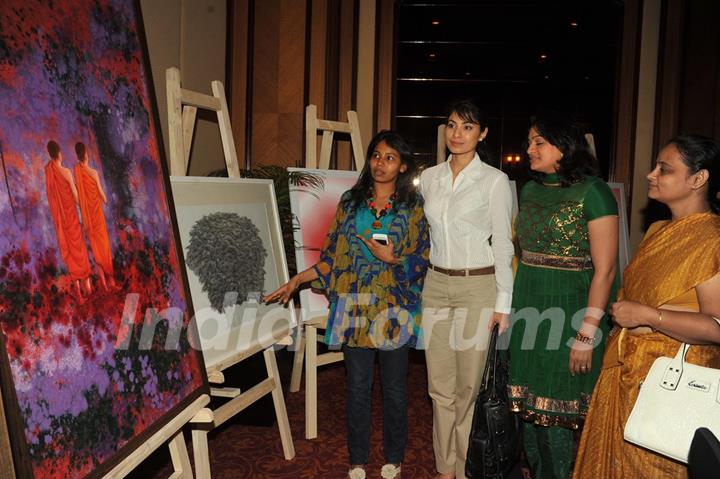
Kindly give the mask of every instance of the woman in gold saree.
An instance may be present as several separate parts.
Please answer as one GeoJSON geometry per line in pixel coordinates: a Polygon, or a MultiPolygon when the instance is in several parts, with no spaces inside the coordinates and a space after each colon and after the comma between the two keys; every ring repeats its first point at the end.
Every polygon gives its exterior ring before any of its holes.
{"type": "Polygon", "coordinates": [[[672,213],[672,220],[654,223],[648,230],[635,256],[625,271],[622,291],[611,311],[617,327],[608,342],[601,372],[593,394],[578,451],[573,478],[578,479],[682,478],[687,476],[686,466],[623,440],[623,430],[639,392],[639,386],[657,357],[674,357],[682,342],[694,345],[686,357],[687,362],[720,369],[720,228],[720,201],[717,196],[720,185],[720,142],[700,136],[682,136],[674,139],[659,153],[656,166],[649,175],[649,197],[667,205],[672,213]]]}

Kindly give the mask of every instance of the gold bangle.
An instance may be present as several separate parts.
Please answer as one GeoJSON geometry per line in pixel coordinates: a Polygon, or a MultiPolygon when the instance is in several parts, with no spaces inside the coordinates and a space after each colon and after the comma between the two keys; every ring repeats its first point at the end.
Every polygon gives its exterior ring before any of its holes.
{"type": "Polygon", "coordinates": [[[661,324],[663,318],[662,316],[662,312],[659,308],[657,309],[658,313],[658,319],[657,324],[656,326],[661,324]]]}

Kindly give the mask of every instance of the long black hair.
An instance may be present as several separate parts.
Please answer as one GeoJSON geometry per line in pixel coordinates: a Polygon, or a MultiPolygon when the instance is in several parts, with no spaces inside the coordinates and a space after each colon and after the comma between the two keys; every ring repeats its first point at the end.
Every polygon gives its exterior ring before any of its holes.
{"type": "Polygon", "coordinates": [[[373,137],[368,147],[365,164],[356,183],[350,191],[350,197],[346,200],[350,207],[355,207],[365,201],[367,197],[372,196],[373,180],[370,168],[370,160],[376,148],[381,142],[385,142],[388,146],[396,150],[400,156],[401,163],[407,168],[399,174],[396,180],[396,204],[405,203],[413,206],[417,200],[416,186],[412,183],[417,174],[417,167],[409,145],[399,133],[389,130],[383,130],[373,137]]]}
{"type": "Polygon", "coordinates": [[[720,214],[720,199],[718,196],[720,189],[720,143],[714,139],[700,135],[682,135],[671,139],[669,143],[675,146],[680,154],[682,161],[690,170],[690,174],[694,174],[703,169],[707,170],[709,175],[707,183],[708,186],[706,198],[712,211],[716,214],[720,214]]]}
{"type": "MultiPolygon", "coordinates": [[[[478,107],[472,100],[465,99],[463,100],[455,101],[450,104],[447,109],[447,114],[446,116],[447,120],[455,112],[462,121],[477,124],[482,132],[487,126],[486,113],[478,107]]],[[[487,149],[484,139],[478,142],[476,146],[476,150],[480,159],[486,163],[490,163],[489,155],[487,149]]]]}
{"type": "MultiPolygon", "coordinates": [[[[533,128],[548,142],[560,150],[563,155],[558,163],[558,173],[562,185],[567,186],[580,181],[586,176],[598,176],[597,160],[591,151],[590,147],[581,130],[575,118],[569,113],[548,110],[539,112],[531,118],[529,128],[533,128]]],[[[529,174],[536,182],[541,182],[545,175],[543,173],[530,170],[529,174]]],[[[529,161],[527,157],[527,143],[525,149],[526,163],[529,167],[529,161]]]]}

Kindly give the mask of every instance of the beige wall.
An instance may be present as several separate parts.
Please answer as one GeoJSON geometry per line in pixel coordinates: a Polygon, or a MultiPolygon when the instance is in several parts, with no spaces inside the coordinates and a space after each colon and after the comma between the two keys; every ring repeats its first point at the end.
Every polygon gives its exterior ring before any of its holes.
{"type": "Polygon", "coordinates": [[[376,0],[360,0],[359,7],[358,43],[357,64],[357,104],[356,109],[358,117],[364,149],[366,149],[374,133],[373,128],[373,123],[375,83],[375,44],[376,0]]]}
{"type": "MultiPolygon", "coordinates": [[[[182,87],[212,95],[210,82],[214,80],[225,82],[226,44],[226,0],[140,0],[152,73],[166,155],[168,155],[167,112],[165,81],[165,69],[174,66],[180,68],[182,87]]],[[[190,161],[190,175],[202,176],[213,170],[226,167],[214,112],[199,112],[190,161]]]]}
{"type": "Polygon", "coordinates": [[[630,242],[630,255],[634,254],[644,234],[643,229],[644,216],[642,212],[647,205],[648,183],[646,177],[653,163],[653,146],[655,127],[656,84],[657,80],[659,43],[659,33],[661,17],[661,0],[645,0],[643,4],[638,86],[637,108],[632,195],[632,209],[630,213],[631,221],[629,226],[630,242]]]}
{"type": "MultiPolygon", "coordinates": [[[[226,65],[226,45],[228,8],[226,0],[141,0],[150,59],[166,155],[168,147],[165,70],[173,65],[180,68],[182,87],[210,94],[210,82],[215,79],[225,82],[227,69],[233,69],[234,85],[226,85],[226,91],[231,92],[233,128],[241,167],[245,167],[245,148],[249,149],[251,166],[270,164],[295,166],[304,164],[304,106],[314,100],[321,107],[327,99],[325,54],[326,28],[331,22],[350,19],[357,22],[357,39],[347,37],[354,30],[345,24],[341,30],[340,60],[334,86],[337,99],[338,119],[331,111],[328,118],[345,120],[345,111],[352,107],[358,112],[363,143],[367,144],[377,126],[385,128],[390,127],[391,91],[391,70],[380,72],[380,78],[376,80],[376,6],[381,4],[387,24],[392,25],[387,14],[392,12],[393,0],[358,0],[336,4],[341,19],[329,18],[325,0],[266,0],[254,3],[253,24],[248,26],[246,9],[236,11],[232,64],[226,65]],[[250,104],[245,106],[248,92],[246,64],[248,53],[252,53],[252,87],[250,104]],[[311,28],[311,42],[318,49],[311,52],[309,65],[305,65],[306,28],[311,28]],[[250,107],[250,137],[245,139],[245,107],[250,107]],[[252,27],[253,52],[247,52],[246,38],[248,27],[252,27]],[[305,25],[308,5],[312,7],[311,26],[305,25]],[[353,61],[351,52],[356,49],[357,59],[353,61]],[[305,89],[310,98],[305,102],[305,89]],[[317,101],[317,94],[322,95],[322,101],[317,101]]],[[[199,112],[190,160],[190,174],[201,175],[224,167],[221,142],[213,114],[199,112]]],[[[338,153],[348,150],[346,156],[339,153],[336,168],[350,167],[342,159],[349,155],[349,145],[337,142],[338,153]]],[[[379,45],[392,48],[392,36],[385,33],[379,45]]],[[[378,56],[389,65],[391,60],[385,51],[378,56]]],[[[320,118],[325,117],[325,108],[319,108],[320,118]]]]}
{"type": "Polygon", "coordinates": [[[296,166],[301,165],[303,140],[305,57],[305,36],[306,0],[263,0],[254,3],[252,70],[252,88],[250,138],[251,167],[267,165],[296,166]]]}

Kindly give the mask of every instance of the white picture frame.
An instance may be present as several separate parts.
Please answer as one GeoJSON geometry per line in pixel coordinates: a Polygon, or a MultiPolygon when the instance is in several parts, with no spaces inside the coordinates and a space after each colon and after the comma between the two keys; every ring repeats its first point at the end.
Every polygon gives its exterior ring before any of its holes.
{"type": "Polygon", "coordinates": [[[221,371],[245,358],[248,352],[269,347],[288,335],[297,322],[292,300],[287,306],[262,303],[261,297],[287,282],[289,278],[278,212],[272,180],[257,179],[188,177],[170,177],[182,248],[200,341],[208,373],[221,371]],[[239,285],[249,293],[242,302],[236,302],[225,294],[233,289],[222,285],[228,282],[239,285]],[[238,262],[223,275],[218,277],[224,264],[238,262]],[[225,291],[222,306],[218,301],[221,291],[225,291]],[[236,249],[240,240],[248,249],[236,249]],[[214,221],[228,218],[229,222],[214,221]],[[250,227],[248,219],[256,229],[250,227]]]}
{"type": "MultiPolygon", "coordinates": [[[[343,193],[351,188],[356,182],[359,176],[359,171],[329,170],[298,168],[287,168],[291,172],[303,172],[313,174],[323,179],[323,189],[306,186],[290,186],[290,193],[291,210],[295,216],[297,228],[294,233],[297,271],[302,271],[314,265],[319,260],[319,254],[336,213],[339,201],[343,193]]],[[[301,321],[305,322],[313,319],[326,318],[329,312],[329,303],[324,295],[307,288],[299,292],[300,302],[301,321]]]]}

